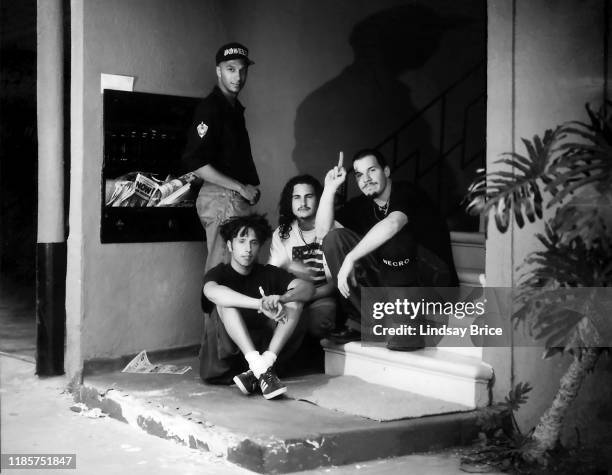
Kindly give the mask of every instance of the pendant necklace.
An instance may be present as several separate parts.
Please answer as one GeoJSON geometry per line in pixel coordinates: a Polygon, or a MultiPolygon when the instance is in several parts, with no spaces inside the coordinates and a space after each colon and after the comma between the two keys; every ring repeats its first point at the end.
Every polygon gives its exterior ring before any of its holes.
{"type": "Polygon", "coordinates": [[[376,201],[372,200],[373,206],[374,215],[377,220],[381,220],[385,218],[387,215],[389,210],[390,200],[390,196],[389,198],[385,204],[381,206],[376,203],[376,201]],[[378,214],[382,214],[382,217],[378,214]]]}

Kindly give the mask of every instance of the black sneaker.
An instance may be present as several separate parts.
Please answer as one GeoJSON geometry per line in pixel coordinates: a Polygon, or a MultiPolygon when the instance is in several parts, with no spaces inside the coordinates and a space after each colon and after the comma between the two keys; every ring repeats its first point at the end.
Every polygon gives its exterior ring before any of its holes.
{"type": "Polygon", "coordinates": [[[259,385],[263,394],[264,398],[268,399],[272,399],[277,397],[283,394],[287,391],[287,387],[283,385],[279,378],[272,371],[270,367],[266,372],[261,375],[259,379],[259,385]]]}
{"type": "Polygon", "coordinates": [[[253,371],[249,370],[234,377],[233,381],[243,394],[248,395],[253,393],[257,390],[258,384],[258,380],[254,375],[253,371]]]}

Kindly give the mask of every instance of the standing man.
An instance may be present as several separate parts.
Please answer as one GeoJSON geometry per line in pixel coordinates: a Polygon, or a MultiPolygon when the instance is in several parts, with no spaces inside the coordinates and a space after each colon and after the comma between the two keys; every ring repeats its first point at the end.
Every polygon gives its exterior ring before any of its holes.
{"type": "MultiPolygon", "coordinates": [[[[316,339],[320,339],[326,336],[334,329],[336,313],[335,286],[323,254],[322,239],[317,237],[315,231],[315,217],[323,188],[317,179],[309,175],[300,175],[290,179],[282,190],[279,205],[279,226],[273,233],[268,263],[282,268],[315,284],[315,294],[305,306],[302,315],[302,320],[307,329],[307,333],[316,339]]],[[[333,228],[340,227],[339,223],[334,223],[333,228]]]]}
{"type": "MultiPolygon", "coordinates": [[[[416,186],[407,182],[392,182],[389,169],[382,154],[377,150],[365,149],[356,153],[353,159],[355,178],[362,195],[349,200],[336,214],[337,219],[346,229],[331,230],[334,219],[334,196],[338,188],[346,180],[346,171],[342,165],[342,160],[325,176],[325,185],[316,217],[316,236],[325,236],[323,248],[326,259],[340,292],[350,303],[347,307],[347,338],[358,339],[361,319],[360,311],[361,301],[359,290],[361,286],[415,287],[424,286],[456,286],[458,282],[452,256],[449,233],[445,222],[428,196],[416,186]]],[[[404,348],[387,344],[390,349],[413,349],[423,344],[419,341],[409,343],[404,348]]]]}
{"type": "Polygon", "coordinates": [[[258,186],[260,182],[251,152],[250,142],[244,119],[244,108],[237,98],[246,83],[249,65],[255,64],[248,57],[248,48],[238,43],[230,43],[221,47],[216,54],[216,64],[217,84],[209,95],[203,99],[196,109],[193,122],[188,132],[187,145],[182,159],[184,169],[192,173],[204,181],[196,202],[197,211],[206,234],[208,254],[205,268],[205,272],[222,262],[228,262],[229,258],[225,244],[219,235],[219,225],[231,216],[243,216],[252,212],[259,198],[258,186]]]}

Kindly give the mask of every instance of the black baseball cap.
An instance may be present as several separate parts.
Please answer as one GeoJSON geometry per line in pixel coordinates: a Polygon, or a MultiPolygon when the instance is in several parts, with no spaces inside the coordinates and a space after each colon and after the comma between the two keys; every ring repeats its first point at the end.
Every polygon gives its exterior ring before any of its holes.
{"type": "Polygon", "coordinates": [[[215,59],[216,59],[216,64],[233,59],[244,59],[249,66],[255,63],[250,60],[248,56],[249,50],[245,46],[241,44],[236,42],[232,42],[224,45],[217,51],[215,59]]]}

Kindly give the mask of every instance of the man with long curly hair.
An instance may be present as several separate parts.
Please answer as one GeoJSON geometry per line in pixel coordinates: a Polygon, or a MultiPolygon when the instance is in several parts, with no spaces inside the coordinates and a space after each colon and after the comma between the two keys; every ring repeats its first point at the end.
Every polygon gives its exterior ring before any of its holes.
{"type": "MultiPolygon", "coordinates": [[[[269,263],[310,281],[315,285],[315,293],[309,302],[305,305],[300,324],[306,326],[307,334],[317,339],[327,336],[335,328],[336,310],[335,288],[322,251],[322,240],[315,237],[315,217],[323,187],[317,179],[309,175],[300,175],[290,179],[282,190],[279,205],[279,227],[273,232],[269,263]]],[[[333,227],[342,227],[337,223],[333,227]]]]}

